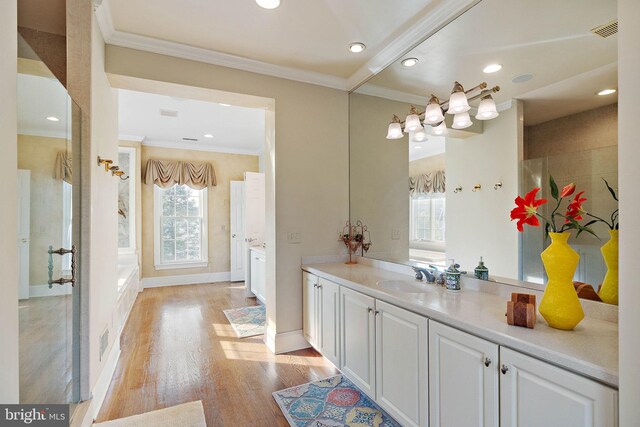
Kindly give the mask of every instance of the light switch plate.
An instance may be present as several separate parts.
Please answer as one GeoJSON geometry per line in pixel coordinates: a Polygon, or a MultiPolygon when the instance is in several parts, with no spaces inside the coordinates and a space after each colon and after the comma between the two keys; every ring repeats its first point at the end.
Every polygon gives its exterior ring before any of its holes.
{"type": "Polygon", "coordinates": [[[391,239],[394,240],[399,240],[400,238],[400,230],[396,228],[393,228],[391,231],[391,239]]]}
{"type": "Polygon", "coordinates": [[[297,244],[301,243],[301,233],[297,231],[293,231],[295,232],[287,232],[287,243],[290,244],[297,244]]]}

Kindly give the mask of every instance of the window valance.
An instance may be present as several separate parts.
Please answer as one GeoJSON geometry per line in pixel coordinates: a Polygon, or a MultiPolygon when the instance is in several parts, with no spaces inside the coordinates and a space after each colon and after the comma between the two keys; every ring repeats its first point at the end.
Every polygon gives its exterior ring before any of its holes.
{"type": "Polygon", "coordinates": [[[58,152],[56,156],[53,175],[54,179],[58,180],[62,180],[72,185],[73,180],[72,173],[72,158],[65,152],[58,152]]]}
{"type": "Polygon", "coordinates": [[[175,185],[186,185],[194,189],[198,190],[218,185],[217,183],[213,165],[209,163],[195,163],[179,161],[170,161],[149,159],[146,164],[143,180],[145,184],[154,184],[162,188],[169,188],[175,185]]]}
{"type": "Polygon", "coordinates": [[[409,178],[409,191],[411,197],[416,197],[423,194],[436,193],[445,193],[445,170],[440,170],[417,175],[409,178]]]}

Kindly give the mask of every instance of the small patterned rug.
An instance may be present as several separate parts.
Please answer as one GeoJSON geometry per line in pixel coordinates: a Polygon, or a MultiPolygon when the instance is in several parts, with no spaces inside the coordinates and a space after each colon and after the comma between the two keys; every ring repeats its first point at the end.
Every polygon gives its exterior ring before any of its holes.
{"type": "Polygon", "coordinates": [[[274,398],[291,426],[298,427],[352,426],[357,427],[371,426],[378,427],[400,427],[400,425],[345,377],[340,375],[279,391],[273,393],[274,398]]]}
{"type": "Polygon", "coordinates": [[[257,306],[245,307],[241,308],[229,309],[223,311],[225,315],[234,329],[238,337],[242,338],[264,334],[266,319],[266,311],[264,305],[259,305],[257,306]]]}

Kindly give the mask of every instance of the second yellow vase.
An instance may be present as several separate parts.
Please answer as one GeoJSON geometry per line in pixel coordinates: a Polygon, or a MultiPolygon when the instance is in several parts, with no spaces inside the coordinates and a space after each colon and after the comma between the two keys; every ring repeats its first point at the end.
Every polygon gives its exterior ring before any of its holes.
{"type": "Polygon", "coordinates": [[[573,285],[573,277],[580,259],[579,254],[570,247],[568,243],[570,232],[562,233],[549,233],[552,242],[550,246],[542,252],[541,256],[548,278],[548,282],[539,307],[539,312],[551,327],[564,330],[573,330],[584,317],[584,313],[576,291],[573,285]]]}
{"type": "Polygon", "coordinates": [[[604,278],[603,284],[598,293],[601,299],[606,303],[618,305],[618,236],[619,230],[609,230],[609,232],[611,237],[609,241],[602,246],[601,251],[607,268],[607,272],[604,278]]]}

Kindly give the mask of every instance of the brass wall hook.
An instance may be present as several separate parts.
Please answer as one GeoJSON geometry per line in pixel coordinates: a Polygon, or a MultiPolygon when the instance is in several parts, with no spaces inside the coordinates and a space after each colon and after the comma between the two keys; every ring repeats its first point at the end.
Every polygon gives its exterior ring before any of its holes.
{"type": "Polygon", "coordinates": [[[460,186],[458,186],[452,191],[457,194],[458,193],[462,191],[462,187],[460,186]]]}
{"type": "Polygon", "coordinates": [[[482,187],[481,188],[481,184],[477,184],[473,187],[472,191],[475,192],[479,191],[482,187]]]}
{"type": "Polygon", "coordinates": [[[100,166],[104,165],[105,167],[105,171],[108,172],[110,167],[113,163],[113,160],[108,159],[104,159],[99,156],[97,158],[97,165],[100,166]]]}
{"type": "Polygon", "coordinates": [[[503,185],[502,182],[497,182],[494,186],[494,190],[497,190],[503,187],[501,186],[503,185]]]}

